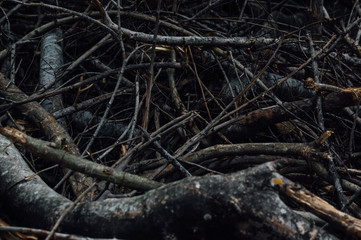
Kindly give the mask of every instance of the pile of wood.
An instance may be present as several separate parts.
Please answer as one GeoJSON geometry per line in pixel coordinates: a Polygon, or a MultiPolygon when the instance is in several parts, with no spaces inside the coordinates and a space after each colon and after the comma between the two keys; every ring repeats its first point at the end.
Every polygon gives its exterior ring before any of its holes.
{"type": "Polygon", "coordinates": [[[360,45],[361,7],[359,1],[246,1],[220,0],[198,1],[181,0],[65,1],[24,1],[9,0],[1,2],[0,94],[1,98],[0,157],[0,216],[5,222],[0,222],[0,234],[24,239],[26,234],[41,237],[73,238],[188,239],[330,239],[361,238],[360,180],[361,130],[360,106],[361,96],[361,49],[360,45]]]}

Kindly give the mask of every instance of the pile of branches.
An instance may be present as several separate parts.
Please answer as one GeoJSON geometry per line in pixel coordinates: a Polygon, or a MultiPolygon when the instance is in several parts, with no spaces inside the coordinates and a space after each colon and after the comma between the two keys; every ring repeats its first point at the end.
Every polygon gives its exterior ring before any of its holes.
{"type": "Polygon", "coordinates": [[[361,98],[360,75],[361,56],[360,39],[361,9],[359,1],[250,1],[222,0],[196,1],[183,0],[63,1],[23,1],[10,0],[1,2],[1,63],[0,86],[1,103],[0,152],[0,203],[1,217],[12,226],[1,223],[0,231],[24,239],[24,235],[83,239],[76,235],[105,238],[223,239],[239,237],[250,239],[339,239],[361,237],[360,180],[361,122],[359,108],[361,98]]]}

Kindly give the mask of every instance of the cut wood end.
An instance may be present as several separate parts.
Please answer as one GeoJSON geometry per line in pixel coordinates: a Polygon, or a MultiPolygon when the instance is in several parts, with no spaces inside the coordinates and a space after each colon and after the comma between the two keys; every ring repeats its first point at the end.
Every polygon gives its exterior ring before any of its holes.
{"type": "Polygon", "coordinates": [[[342,90],[342,92],[352,93],[352,95],[354,103],[359,104],[360,104],[361,98],[361,87],[357,87],[359,88],[347,88],[342,90]]]}
{"type": "Polygon", "coordinates": [[[283,180],[279,178],[273,178],[271,182],[271,185],[274,186],[278,185],[281,186],[284,184],[283,180]]]}
{"type": "Polygon", "coordinates": [[[330,130],[326,130],[325,132],[321,134],[321,135],[315,142],[318,146],[319,144],[319,146],[324,144],[324,143],[334,132],[330,130]]]}
{"type": "Polygon", "coordinates": [[[309,77],[304,81],[304,88],[309,89],[313,89],[311,90],[317,91],[319,90],[318,87],[315,82],[313,78],[309,77]]]}
{"type": "Polygon", "coordinates": [[[5,127],[0,127],[0,134],[1,134],[8,138],[12,141],[18,143],[24,144],[27,142],[26,137],[26,135],[22,132],[14,128],[8,127],[9,126],[5,127]]]}

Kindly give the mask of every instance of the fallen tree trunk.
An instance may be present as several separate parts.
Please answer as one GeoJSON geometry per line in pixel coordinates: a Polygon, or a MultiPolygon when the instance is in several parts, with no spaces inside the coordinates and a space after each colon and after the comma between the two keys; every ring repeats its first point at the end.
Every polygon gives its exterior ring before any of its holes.
{"type": "MultiPolygon", "coordinates": [[[[121,199],[111,199],[94,202],[83,202],[78,204],[68,214],[60,226],[58,231],[97,237],[140,238],[156,238],[174,236],[183,239],[207,237],[231,238],[236,237],[245,237],[249,239],[266,239],[270,234],[278,239],[298,239],[302,238],[337,239],[290,209],[280,198],[278,191],[281,186],[295,186],[295,184],[278,174],[276,170],[281,164],[275,162],[271,162],[246,170],[227,175],[216,175],[205,177],[191,177],[147,192],[139,196],[121,199]]],[[[6,205],[13,216],[27,226],[49,229],[72,202],[50,189],[38,176],[27,178],[33,174],[16,149],[8,140],[2,137],[0,144],[1,148],[0,159],[1,203],[6,205]]]]}

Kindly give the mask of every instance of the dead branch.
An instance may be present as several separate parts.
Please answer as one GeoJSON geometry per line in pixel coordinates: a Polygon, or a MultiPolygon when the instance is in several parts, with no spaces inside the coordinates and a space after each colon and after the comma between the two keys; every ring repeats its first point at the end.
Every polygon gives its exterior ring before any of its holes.
{"type": "Polygon", "coordinates": [[[50,161],[65,167],[88,175],[94,177],[100,178],[100,179],[116,183],[124,186],[141,190],[147,190],[159,187],[163,184],[133,175],[112,169],[112,168],[88,161],[72,154],[70,154],[63,150],[56,149],[58,146],[52,143],[30,137],[19,131],[8,127],[4,128],[0,128],[0,133],[10,139],[14,142],[19,144],[32,153],[50,161]]]}

